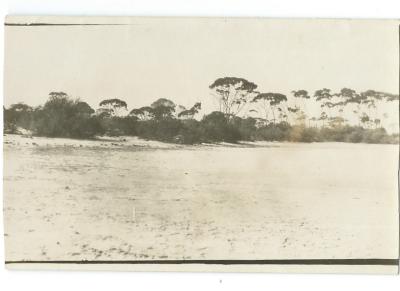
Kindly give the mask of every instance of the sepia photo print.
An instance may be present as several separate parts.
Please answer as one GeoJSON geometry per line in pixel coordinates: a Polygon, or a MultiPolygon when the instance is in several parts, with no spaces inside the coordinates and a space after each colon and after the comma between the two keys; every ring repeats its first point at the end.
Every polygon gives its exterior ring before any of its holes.
{"type": "Polygon", "coordinates": [[[347,273],[397,273],[399,262],[399,213],[398,184],[399,140],[399,20],[221,18],[9,16],[5,19],[4,140],[4,231],[6,267],[13,269],[258,272],[347,273]]]}

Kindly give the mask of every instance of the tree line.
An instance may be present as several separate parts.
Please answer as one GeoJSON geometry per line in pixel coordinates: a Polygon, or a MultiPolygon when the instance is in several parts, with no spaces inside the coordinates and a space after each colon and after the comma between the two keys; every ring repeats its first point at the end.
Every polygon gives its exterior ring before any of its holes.
{"type": "Polygon", "coordinates": [[[218,102],[218,110],[199,117],[202,105],[199,101],[189,108],[176,104],[172,100],[161,98],[146,106],[128,111],[128,104],[123,100],[116,98],[102,100],[96,110],[80,99],[70,97],[65,92],[51,92],[44,106],[32,107],[23,103],[12,104],[9,108],[4,108],[4,132],[9,133],[16,133],[22,129],[29,130],[34,135],[51,137],[92,138],[99,135],[119,136],[130,135],[148,139],[187,144],[210,142],[228,142],[264,140],[269,141],[317,142],[329,141],[379,143],[398,143],[398,134],[389,135],[382,126],[382,121],[390,117],[385,113],[380,113],[378,109],[380,103],[398,102],[400,96],[372,90],[361,92],[345,88],[336,93],[326,88],[320,89],[311,94],[305,90],[293,90],[291,96],[275,92],[260,92],[256,84],[245,79],[234,77],[224,77],[216,80],[208,87],[218,102]],[[319,113],[311,115],[310,111],[319,113]]]}

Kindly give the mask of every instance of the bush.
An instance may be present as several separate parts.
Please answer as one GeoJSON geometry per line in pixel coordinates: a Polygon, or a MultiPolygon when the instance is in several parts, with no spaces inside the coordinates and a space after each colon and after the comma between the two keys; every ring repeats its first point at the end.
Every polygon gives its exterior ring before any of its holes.
{"type": "Polygon", "coordinates": [[[223,113],[219,112],[213,112],[208,115],[204,116],[200,123],[202,139],[207,142],[221,142],[221,141],[234,143],[240,140],[241,136],[238,128],[234,126],[233,122],[231,123],[228,116],[227,118],[223,113]]]}
{"type": "Polygon", "coordinates": [[[136,118],[127,116],[128,117],[120,117],[115,116],[111,117],[97,117],[97,120],[99,120],[101,125],[100,126],[99,133],[100,131],[104,134],[111,136],[132,135],[136,135],[137,133],[137,120],[136,118]]]}
{"type": "Polygon", "coordinates": [[[297,125],[292,127],[291,127],[288,140],[292,142],[308,142],[306,143],[313,142],[317,142],[321,140],[319,135],[319,131],[317,128],[307,127],[303,126],[305,125],[297,125]]]}
{"type": "Polygon", "coordinates": [[[147,139],[152,139],[162,141],[171,142],[175,142],[175,139],[179,134],[182,127],[182,124],[180,120],[172,119],[173,118],[168,118],[163,120],[158,120],[138,121],[136,131],[138,136],[147,139]]]}
{"type": "Polygon", "coordinates": [[[366,143],[376,143],[374,144],[380,143],[384,143],[387,139],[388,136],[385,129],[381,128],[377,128],[379,129],[373,129],[365,131],[365,133],[362,141],[366,143]]]}
{"type": "Polygon", "coordinates": [[[233,126],[237,128],[241,140],[252,141],[256,139],[256,129],[257,131],[256,124],[256,119],[250,117],[243,119],[239,117],[235,117],[232,121],[233,122],[233,126]]]}
{"type": "Polygon", "coordinates": [[[265,126],[261,127],[256,130],[256,140],[275,141],[279,141],[288,140],[291,128],[289,124],[282,122],[283,123],[275,124],[269,124],[265,126]]]}
{"type": "Polygon", "coordinates": [[[346,136],[344,140],[345,142],[358,143],[359,143],[363,141],[364,129],[360,127],[355,127],[353,131],[349,132],[346,136]]]}
{"type": "Polygon", "coordinates": [[[3,111],[4,131],[10,133],[16,133],[19,127],[29,130],[33,130],[33,116],[34,112],[33,108],[23,103],[18,103],[10,106],[10,108],[6,110],[3,106],[3,111]]]}
{"type": "Polygon", "coordinates": [[[79,138],[88,138],[93,137],[96,135],[100,135],[105,134],[105,130],[102,126],[101,121],[98,117],[94,116],[90,116],[92,117],[82,118],[77,118],[71,121],[69,133],[70,137],[79,138]]]}
{"type": "Polygon", "coordinates": [[[182,123],[183,125],[181,129],[179,134],[179,138],[177,141],[184,144],[194,144],[202,142],[203,140],[201,129],[201,125],[199,121],[193,119],[189,119],[187,120],[183,120],[182,123]]]}

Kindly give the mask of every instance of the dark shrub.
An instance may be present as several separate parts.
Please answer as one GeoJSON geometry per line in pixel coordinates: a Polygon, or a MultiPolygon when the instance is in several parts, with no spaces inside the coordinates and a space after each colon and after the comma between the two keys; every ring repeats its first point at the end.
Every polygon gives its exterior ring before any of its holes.
{"type": "Polygon", "coordinates": [[[249,117],[244,119],[239,117],[234,117],[231,122],[233,126],[237,129],[240,135],[240,139],[243,140],[250,141],[248,140],[253,140],[255,139],[256,129],[256,119],[249,117]]]}
{"type": "Polygon", "coordinates": [[[201,122],[201,131],[204,141],[211,142],[218,142],[222,141],[229,142],[236,142],[241,139],[240,133],[238,129],[233,124],[223,113],[219,112],[213,112],[208,115],[204,116],[201,122]]]}
{"type": "Polygon", "coordinates": [[[180,120],[169,118],[162,120],[158,120],[138,121],[136,131],[138,136],[143,138],[169,142],[174,142],[176,141],[175,137],[179,135],[182,127],[182,124],[180,120]]]}
{"type": "Polygon", "coordinates": [[[385,129],[383,128],[379,128],[377,129],[373,129],[365,131],[363,138],[363,142],[368,143],[383,143],[386,141],[388,136],[385,129]]]}
{"type": "Polygon", "coordinates": [[[180,131],[180,134],[181,138],[178,142],[185,144],[193,144],[202,142],[203,136],[202,138],[201,126],[200,122],[194,119],[187,119],[189,120],[185,120],[181,121],[182,125],[183,125],[180,131]]]}
{"type": "Polygon", "coordinates": [[[258,128],[256,132],[256,139],[258,140],[275,141],[280,141],[287,140],[291,129],[290,125],[285,122],[284,122],[277,124],[273,124],[271,123],[265,126],[258,128]]]}
{"type": "Polygon", "coordinates": [[[102,129],[105,134],[110,136],[131,135],[136,135],[137,131],[136,126],[137,128],[137,118],[129,116],[125,117],[119,117],[115,116],[111,117],[101,116],[97,118],[100,120],[102,129]]]}
{"type": "Polygon", "coordinates": [[[23,103],[19,103],[15,104],[12,104],[8,110],[3,107],[3,111],[4,127],[5,131],[11,133],[16,133],[18,126],[25,129],[32,130],[33,128],[33,115],[34,109],[31,107],[23,103]]]}
{"type": "Polygon", "coordinates": [[[91,115],[94,111],[87,103],[72,99],[62,92],[52,92],[49,99],[43,107],[36,108],[33,112],[33,120],[34,126],[32,126],[36,134],[45,136],[54,137],[87,138],[103,132],[100,122],[96,117],[92,117],[91,115]]]}
{"type": "Polygon", "coordinates": [[[362,142],[364,133],[364,129],[360,127],[354,127],[352,131],[347,134],[344,141],[347,142],[355,143],[359,143],[362,142]]]}

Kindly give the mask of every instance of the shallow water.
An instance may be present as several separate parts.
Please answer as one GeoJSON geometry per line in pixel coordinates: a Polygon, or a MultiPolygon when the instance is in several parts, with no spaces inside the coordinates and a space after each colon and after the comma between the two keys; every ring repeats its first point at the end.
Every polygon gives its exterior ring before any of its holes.
{"type": "Polygon", "coordinates": [[[124,146],[124,144],[100,146],[101,141],[86,142],[39,138],[30,140],[6,135],[4,149],[4,200],[6,260],[78,260],[193,259],[263,259],[396,258],[398,254],[397,169],[399,146],[331,143],[306,144],[275,143],[259,147],[200,146],[124,146]]]}

